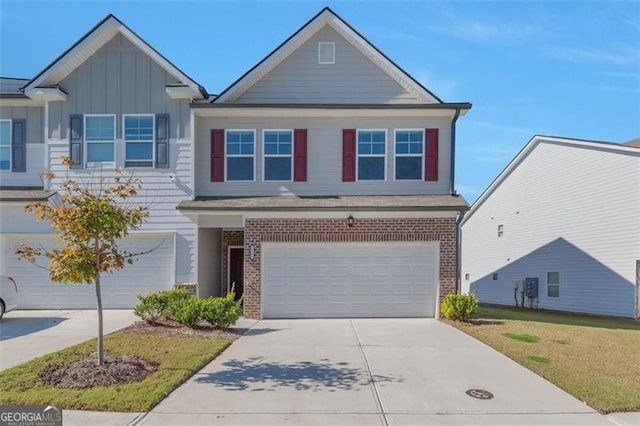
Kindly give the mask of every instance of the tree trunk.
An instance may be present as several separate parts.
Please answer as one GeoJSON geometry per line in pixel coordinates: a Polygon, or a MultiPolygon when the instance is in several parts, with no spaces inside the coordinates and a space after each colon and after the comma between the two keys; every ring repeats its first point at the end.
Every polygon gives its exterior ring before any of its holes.
{"type": "Polygon", "coordinates": [[[98,362],[101,366],[104,362],[103,341],[103,316],[101,295],[100,278],[100,273],[98,272],[94,278],[97,304],[98,322],[97,351],[98,362]]]}

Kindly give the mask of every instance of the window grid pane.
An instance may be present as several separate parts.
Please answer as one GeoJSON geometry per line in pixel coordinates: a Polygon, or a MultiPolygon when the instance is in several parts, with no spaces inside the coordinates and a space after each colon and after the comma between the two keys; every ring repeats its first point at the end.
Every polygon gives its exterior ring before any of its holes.
{"type": "Polygon", "coordinates": [[[11,122],[9,121],[0,121],[0,146],[10,146],[11,144],[10,134],[11,122]]]}
{"type": "Polygon", "coordinates": [[[226,152],[228,156],[253,156],[254,152],[254,136],[253,132],[247,131],[228,131],[226,138],[226,152]]]}
{"type": "Polygon", "coordinates": [[[291,163],[292,153],[292,131],[264,131],[264,181],[290,181],[292,178],[292,167],[291,163]]]}
{"type": "Polygon", "coordinates": [[[115,116],[85,116],[85,125],[84,134],[86,142],[87,155],[86,160],[89,163],[114,162],[115,158],[114,148],[115,144],[115,116]]]}
{"type": "Polygon", "coordinates": [[[395,132],[395,153],[396,157],[395,172],[395,180],[421,180],[423,177],[423,149],[424,145],[423,138],[423,132],[415,130],[403,130],[395,132]]]}
{"type": "Polygon", "coordinates": [[[358,180],[385,180],[385,165],[386,143],[386,135],[385,131],[367,130],[358,130],[357,135],[358,173],[357,171],[358,180]]]}
{"type": "Polygon", "coordinates": [[[10,148],[5,146],[1,146],[0,149],[0,170],[10,170],[10,148]]]}
{"type": "Polygon", "coordinates": [[[88,116],[86,119],[85,137],[87,142],[98,141],[113,141],[115,138],[115,121],[113,116],[88,116]]]}
{"type": "Polygon", "coordinates": [[[125,141],[129,142],[140,141],[153,141],[153,117],[149,116],[125,116],[125,141]]]}

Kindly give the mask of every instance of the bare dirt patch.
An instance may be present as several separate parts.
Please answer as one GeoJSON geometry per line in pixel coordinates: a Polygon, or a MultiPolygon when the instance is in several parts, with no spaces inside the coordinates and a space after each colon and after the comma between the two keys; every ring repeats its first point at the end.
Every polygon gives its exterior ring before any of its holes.
{"type": "Polygon", "coordinates": [[[157,370],[157,363],[126,355],[106,356],[101,366],[95,358],[86,358],[67,364],[50,364],[43,369],[40,376],[45,383],[61,388],[83,389],[101,386],[108,386],[119,385],[143,380],[148,375],[157,370]]]}

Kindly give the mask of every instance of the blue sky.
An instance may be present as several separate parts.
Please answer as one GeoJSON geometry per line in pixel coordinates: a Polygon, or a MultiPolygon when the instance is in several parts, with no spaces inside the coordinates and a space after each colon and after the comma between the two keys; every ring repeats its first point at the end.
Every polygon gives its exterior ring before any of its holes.
{"type": "Polygon", "coordinates": [[[31,78],[110,12],[114,14],[211,93],[218,93],[261,59],[325,6],[329,6],[402,67],[446,102],[473,102],[473,109],[458,121],[457,169],[456,186],[469,202],[473,202],[535,133],[616,142],[624,142],[640,136],[640,1],[525,2],[345,1],[232,2],[210,1],[173,2],[169,1],[81,2],[1,0],[0,5],[0,76],[31,78]]]}

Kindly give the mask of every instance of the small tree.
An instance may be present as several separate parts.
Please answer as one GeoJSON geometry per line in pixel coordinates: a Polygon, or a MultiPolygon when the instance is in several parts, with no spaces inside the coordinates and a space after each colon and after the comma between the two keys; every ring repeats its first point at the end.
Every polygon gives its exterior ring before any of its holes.
{"type": "MultiPolygon", "coordinates": [[[[61,196],[57,202],[47,203],[34,202],[27,205],[25,211],[33,213],[38,221],[46,220],[58,237],[58,247],[50,249],[38,248],[22,243],[16,250],[17,258],[35,264],[38,256],[45,256],[49,261],[49,277],[51,281],[67,284],[86,283],[94,283],[97,304],[98,322],[98,361],[101,365],[104,359],[103,348],[103,319],[101,289],[101,275],[122,269],[126,264],[132,264],[135,257],[144,253],[135,253],[119,248],[119,240],[127,236],[130,230],[138,230],[149,215],[147,207],[140,205],[136,206],[128,205],[125,201],[136,195],[141,186],[141,180],[131,177],[123,178],[121,170],[117,170],[113,178],[93,177],[91,182],[81,184],[67,176],[61,184],[61,196]]],[[[69,158],[63,157],[61,162],[69,168],[73,163],[69,158]]],[[[56,176],[50,172],[44,172],[43,177],[53,180],[56,176]]]]}

